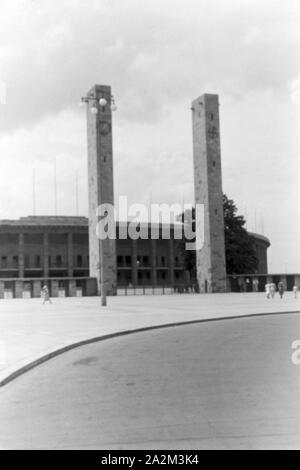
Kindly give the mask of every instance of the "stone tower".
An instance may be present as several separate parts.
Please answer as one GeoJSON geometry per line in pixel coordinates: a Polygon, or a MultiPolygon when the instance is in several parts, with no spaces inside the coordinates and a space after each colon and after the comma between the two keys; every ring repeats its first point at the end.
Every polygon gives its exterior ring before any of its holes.
{"type": "Polygon", "coordinates": [[[204,204],[204,243],[202,249],[197,251],[197,276],[199,284],[200,292],[226,292],[225,238],[224,237],[224,218],[223,214],[220,139],[219,110],[218,95],[212,94],[205,94],[193,101],[192,106],[193,136],[194,174],[195,204],[204,204]]]}
{"type": "Polygon", "coordinates": [[[85,100],[87,104],[87,129],[88,151],[89,228],[89,265],[91,277],[96,277],[98,286],[98,293],[101,294],[102,282],[104,282],[105,291],[107,295],[115,295],[117,286],[116,269],[116,243],[115,239],[110,239],[100,240],[97,235],[96,231],[99,220],[97,213],[98,206],[102,204],[114,204],[113,167],[112,132],[111,88],[103,85],[95,85],[87,94],[85,100]],[[99,101],[103,97],[106,101],[106,106],[100,106],[99,101]]]}

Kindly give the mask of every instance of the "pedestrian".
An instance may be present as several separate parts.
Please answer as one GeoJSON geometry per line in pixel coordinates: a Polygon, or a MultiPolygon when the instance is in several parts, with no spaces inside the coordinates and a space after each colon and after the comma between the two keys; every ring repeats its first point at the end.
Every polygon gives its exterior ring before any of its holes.
{"type": "Polygon", "coordinates": [[[270,293],[272,298],[274,298],[276,291],[276,287],[275,283],[270,283],[270,293]]]}
{"type": "Polygon", "coordinates": [[[282,281],[281,280],[278,284],[278,291],[281,299],[283,298],[284,290],[284,285],[282,281]]]}
{"type": "Polygon", "coordinates": [[[295,282],[293,288],[294,298],[297,299],[298,286],[297,282],[295,282]]]}
{"type": "Polygon", "coordinates": [[[266,296],[268,300],[269,299],[271,294],[270,289],[270,283],[266,283],[265,288],[266,292],[266,296]]]}
{"type": "Polygon", "coordinates": [[[48,287],[45,284],[42,289],[42,295],[44,299],[43,302],[44,305],[47,300],[51,305],[52,303],[50,296],[48,287]]]}
{"type": "Polygon", "coordinates": [[[238,282],[240,290],[240,292],[245,293],[246,291],[246,283],[244,278],[239,278],[238,282]]]}
{"type": "Polygon", "coordinates": [[[258,288],[259,282],[257,278],[254,278],[252,282],[252,286],[253,292],[258,292],[258,288]]]}

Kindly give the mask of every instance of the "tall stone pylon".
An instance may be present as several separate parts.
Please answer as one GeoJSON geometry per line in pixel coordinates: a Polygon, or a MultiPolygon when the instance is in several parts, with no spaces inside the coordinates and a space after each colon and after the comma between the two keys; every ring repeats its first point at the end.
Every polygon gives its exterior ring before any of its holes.
{"type": "Polygon", "coordinates": [[[114,204],[113,163],[112,129],[111,92],[111,86],[99,85],[95,85],[87,94],[85,98],[87,105],[88,173],[89,215],[89,260],[90,276],[97,278],[98,294],[101,294],[103,285],[107,295],[116,295],[117,286],[116,263],[116,240],[111,238],[99,239],[97,232],[97,226],[99,219],[97,208],[103,204],[114,204]],[[99,101],[101,98],[105,99],[106,103],[103,107],[99,101]]]}
{"type": "Polygon", "coordinates": [[[221,162],[220,139],[219,108],[218,95],[212,94],[204,94],[192,102],[193,142],[195,204],[204,204],[204,243],[201,250],[197,250],[197,275],[200,292],[226,292],[225,238],[224,233],[224,224],[221,162]]]}

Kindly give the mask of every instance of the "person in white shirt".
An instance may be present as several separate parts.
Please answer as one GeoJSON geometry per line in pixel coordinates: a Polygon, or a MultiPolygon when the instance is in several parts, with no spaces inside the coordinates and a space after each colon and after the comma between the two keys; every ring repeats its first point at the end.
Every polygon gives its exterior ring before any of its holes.
{"type": "Polygon", "coordinates": [[[272,298],[274,298],[276,291],[276,287],[275,283],[270,283],[270,293],[272,298]]]}
{"type": "Polygon", "coordinates": [[[295,282],[293,288],[294,298],[298,299],[297,298],[298,286],[297,282],[295,282]]]}
{"type": "Polygon", "coordinates": [[[44,300],[43,299],[43,303],[44,305],[47,300],[51,305],[52,303],[48,287],[45,284],[42,289],[42,296],[44,300]]]}
{"type": "Polygon", "coordinates": [[[265,285],[266,295],[267,299],[269,299],[271,294],[270,287],[270,283],[268,283],[265,285]]]}

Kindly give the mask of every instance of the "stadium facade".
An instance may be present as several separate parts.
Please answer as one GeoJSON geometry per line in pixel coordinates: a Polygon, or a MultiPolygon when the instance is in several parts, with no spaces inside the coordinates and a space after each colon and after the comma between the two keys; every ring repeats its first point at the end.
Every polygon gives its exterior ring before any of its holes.
{"type": "MultiPolygon", "coordinates": [[[[96,279],[90,275],[89,264],[89,229],[88,218],[67,216],[30,216],[14,220],[0,220],[0,298],[9,297],[39,297],[42,284],[47,283],[53,296],[97,295],[96,279]]],[[[138,290],[165,289],[177,290],[194,289],[196,280],[191,278],[184,265],[184,254],[181,240],[177,238],[181,232],[180,224],[160,224],[159,229],[159,239],[142,239],[135,240],[118,238],[120,224],[117,223],[116,257],[117,277],[117,291],[134,289],[138,290]]],[[[270,245],[269,239],[261,235],[250,233],[259,262],[257,274],[267,275],[267,250],[270,245]]]]}

